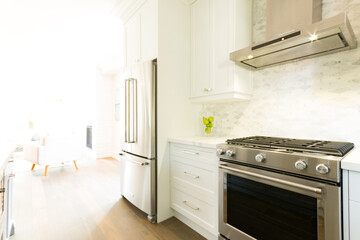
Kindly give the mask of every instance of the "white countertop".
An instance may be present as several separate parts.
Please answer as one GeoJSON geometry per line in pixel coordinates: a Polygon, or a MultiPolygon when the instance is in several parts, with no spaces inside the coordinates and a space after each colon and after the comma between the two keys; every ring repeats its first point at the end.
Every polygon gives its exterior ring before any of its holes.
{"type": "Polygon", "coordinates": [[[360,172],[360,148],[354,148],[341,162],[341,168],[345,170],[357,171],[360,172]]]}
{"type": "MultiPolygon", "coordinates": [[[[207,137],[195,136],[192,136],[188,137],[179,137],[169,138],[168,141],[170,142],[190,145],[204,147],[213,148],[215,149],[217,144],[224,143],[227,139],[231,139],[233,137],[207,137]]],[[[360,148],[356,148],[350,152],[341,162],[341,168],[345,170],[357,171],[360,172],[360,148]]]]}
{"type": "Polygon", "coordinates": [[[212,148],[216,148],[216,145],[221,143],[225,143],[226,140],[230,138],[231,137],[206,137],[196,136],[192,136],[190,137],[183,137],[169,138],[168,140],[169,142],[185,144],[196,146],[212,148]]]}

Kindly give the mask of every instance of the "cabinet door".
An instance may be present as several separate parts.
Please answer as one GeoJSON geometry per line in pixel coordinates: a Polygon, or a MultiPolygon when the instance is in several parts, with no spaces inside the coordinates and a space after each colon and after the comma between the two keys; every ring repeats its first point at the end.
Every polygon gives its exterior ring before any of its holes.
{"type": "Polygon", "coordinates": [[[158,41],[158,37],[157,10],[157,0],[147,0],[141,9],[140,14],[140,20],[141,24],[140,25],[141,31],[140,29],[141,34],[140,49],[141,60],[144,61],[151,60],[157,58],[158,41]]]}
{"type": "Polygon", "coordinates": [[[229,59],[229,53],[231,52],[251,45],[252,35],[252,0],[243,0],[239,1],[235,0],[213,0],[213,15],[212,19],[213,33],[212,37],[213,41],[212,52],[213,50],[213,62],[212,69],[214,93],[221,94],[232,93],[250,93],[252,87],[251,72],[248,70],[235,65],[235,63],[229,59]]]}
{"type": "Polygon", "coordinates": [[[140,17],[139,15],[135,15],[126,23],[125,28],[125,44],[126,60],[126,66],[129,67],[135,63],[140,61],[140,17]]]}
{"type": "Polygon", "coordinates": [[[232,16],[231,17],[232,12],[230,0],[213,0],[213,6],[212,29],[213,27],[212,36],[213,40],[212,44],[213,58],[213,62],[211,70],[211,74],[213,75],[213,80],[212,84],[214,93],[224,93],[230,91],[230,84],[232,79],[230,79],[231,68],[235,63],[229,59],[230,46],[230,33],[231,27],[235,24],[230,21],[232,16]]]}
{"type": "Polygon", "coordinates": [[[210,102],[236,100],[245,100],[251,98],[252,83],[250,71],[238,66],[229,59],[229,53],[236,50],[249,46],[251,44],[252,10],[252,0],[197,0],[191,7],[191,90],[191,100],[194,102],[210,102]]]}
{"type": "Polygon", "coordinates": [[[211,91],[212,85],[211,87],[210,63],[212,58],[211,55],[211,50],[210,43],[211,39],[210,28],[210,0],[198,0],[193,4],[191,6],[191,97],[196,97],[205,96],[211,91]]]}

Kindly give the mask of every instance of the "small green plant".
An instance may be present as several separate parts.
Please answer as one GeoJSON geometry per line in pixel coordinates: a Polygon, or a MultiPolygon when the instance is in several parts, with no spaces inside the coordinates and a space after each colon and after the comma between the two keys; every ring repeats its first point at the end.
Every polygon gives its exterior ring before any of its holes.
{"type": "Polygon", "coordinates": [[[206,126],[205,131],[207,134],[211,133],[211,129],[213,126],[214,117],[211,116],[208,118],[203,117],[203,122],[205,126],[206,126]]]}

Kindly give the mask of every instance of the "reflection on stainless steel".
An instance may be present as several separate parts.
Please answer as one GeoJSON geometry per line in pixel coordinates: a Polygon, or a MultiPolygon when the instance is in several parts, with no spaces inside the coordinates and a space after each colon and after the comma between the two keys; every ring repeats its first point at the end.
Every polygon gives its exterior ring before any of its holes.
{"type": "Polygon", "coordinates": [[[227,167],[220,166],[219,185],[219,191],[221,191],[219,195],[219,228],[220,234],[232,240],[234,239],[253,240],[254,238],[227,223],[227,211],[228,211],[226,202],[227,196],[227,176],[228,174],[255,181],[264,184],[273,186],[316,198],[318,209],[317,213],[318,225],[318,240],[340,240],[341,238],[341,189],[340,187],[312,181],[290,176],[242,166],[227,163],[227,167]],[[326,214],[326,217],[324,214],[324,209],[329,209],[326,214]]]}
{"type": "Polygon", "coordinates": [[[137,161],[132,160],[129,158],[127,159],[125,159],[125,160],[134,164],[136,164],[142,166],[148,165],[148,162],[140,161],[139,162],[137,161]]]}
{"type": "Polygon", "coordinates": [[[125,153],[121,158],[121,174],[120,172],[121,180],[121,191],[123,196],[132,203],[140,209],[150,215],[155,215],[155,212],[152,211],[151,200],[152,195],[151,178],[151,171],[155,164],[153,160],[146,160],[144,165],[144,158],[135,157],[125,153]]]}
{"type": "Polygon", "coordinates": [[[127,89],[126,94],[124,98],[126,102],[123,107],[123,112],[128,116],[123,119],[125,128],[125,139],[121,143],[121,149],[139,156],[143,156],[147,158],[155,158],[155,101],[156,79],[152,79],[156,76],[156,65],[149,61],[142,64],[139,64],[131,68],[127,79],[125,79],[125,89],[127,89]],[[129,142],[133,142],[130,145],[129,142]]]}
{"type": "Polygon", "coordinates": [[[230,54],[230,59],[237,62],[241,66],[252,69],[260,69],[290,62],[312,57],[338,52],[358,47],[355,35],[345,12],[331,18],[321,20],[321,0],[288,1],[286,0],[267,0],[267,27],[266,31],[267,35],[267,40],[236,51],[230,54]]]}
{"type": "Polygon", "coordinates": [[[237,239],[248,240],[261,239],[267,234],[273,234],[272,239],[276,236],[284,234],[291,239],[342,240],[341,187],[341,175],[340,162],[351,149],[353,143],[309,140],[308,143],[315,143],[310,146],[313,152],[317,146],[321,152],[325,147],[332,153],[339,151],[343,153],[342,157],[328,155],[323,152],[320,154],[307,152],[308,145],[303,143],[308,140],[264,137],[251,137],[228,140],[226,144],[219,144],[217,154],[220,159],[219,172],[219,239],[228,239],[233,240],[237,239]],[[252,226],[261,222],[262,230],[255,231],[252,226]],[[280,228],[283,233],[274,231],[266,232],[275,227],[280,228]],[[296,152],[286,150],[287,146],[298,149],[296,152]],[[273,214],[278,214],[275,221],[271,221],[273,214]],[[265,146],[267,141],[271,143],[265,148],[259,145],[265,146]],[[306,225],[303,231],[298,229],[304,226],[302,224],[306,225]],[[222,153],[232,151],[232,155],[222,153]],[[253,140],[252,146],[246,143],[253,140]],[[304,153],[299,152],[303,147],[304,153]],[[306,216],[304,211],[308,211],[306,216]]]}
{"type": "Polygon", "coordinates": [[[232,168],[222,165],[220,165],[219,168],[231,171],[238,173],[243,173],[243,174],[255,177],[269,181],[276,182],[274,183],[279,183],[285,185],[295,187],[301,189],[310,191],[316,193],[322,194],[323,192],[324,191],[320,188],[315,188],[300,184],[283,180],[262,175],[254,173],[241,170],[240,169],[232,168]]]}
{"type": "Polygon", "coordinates": [[[124,114],[122,120],[121,126],[125,126],[123,130],[124,134],[121,143],[122,152],[119,154],[121,159],[121,194],[128,200],[140,209],[148,214],[148,220],[152,222],[156,222],[156,115],[156,60],[134,65],[123,78],[124,80],[124,103],[121,108],[124,114]]]}

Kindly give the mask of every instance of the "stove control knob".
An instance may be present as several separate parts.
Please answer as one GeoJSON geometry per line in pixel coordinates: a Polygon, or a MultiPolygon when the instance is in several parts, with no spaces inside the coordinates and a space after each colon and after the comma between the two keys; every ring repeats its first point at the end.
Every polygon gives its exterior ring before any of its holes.
{"type": "Polygon", "coordinates": [[[321,174],[327,174],[330,170],[330,168],[324,164],[320,164],[316,166],[316,171],[321,174]]]}
{"type": "Polygon", "coordinates": [[[232,150],[227,150],[226,153],[227,156],[230,157],[234,156],[235,154],[236,153],[232,150]]]}
{"type": "Polygon", "coordinates": [[[295,163],[295,167],[300,170],[305,170],[303,169],[307,168],[307,163],[304,161],[300,160],[296,162],[295,163]]]}
{"type": "Polygon", "coordinates": [[[259,162],[263,162],[265,160],[265,156],[261,154],[257,154],[255,158],[256,161],[259,162]]]}
{"type": "Polygon", "coordinates": [[[218,155],[220,155],[224,154],[224,150],[222,148],[218,148],[217,151],[216,151],[218,155]]]}

